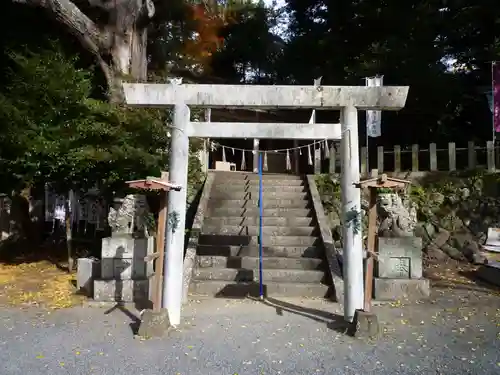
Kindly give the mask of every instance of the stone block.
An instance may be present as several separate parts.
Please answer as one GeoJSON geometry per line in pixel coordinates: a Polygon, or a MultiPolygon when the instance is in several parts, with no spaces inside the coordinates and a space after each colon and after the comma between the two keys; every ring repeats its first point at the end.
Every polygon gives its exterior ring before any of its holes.
{"type": "Polygon", "coordinates": [[[161,337],[167,332],[170,327],[168,312],[166,309],[161,309],[157,312],[148,309],[144,311],[141,317],[141,323],[138,332],[138,336],[145,338],[152,338],[161,337]]]}
{"type": "Polygon", "coordinates": [[[396,279],[374,278],[374,299],[382,301],[393,301],[406,299],[407,300],[416,300],[428,298],[430,294],[430,284],[428,279],[396,279]]]}
{"type": "Polygon", "coordinates": [[[152,282],[152,278],[148,279],[142,280],[94,280],[94,300],[101,302],[138,302],[151,300],[152,282]]]}
{"type": "Polygon", "coordinates": [[[378,258],[378,277],[392,279],[422,279],[422,239],[417,237],[398,237],[392,238],[380,237],[378,247],[379,251],[378,258]]]}
{"type": "Polygon", "coordinates": [[[149,277],[153,274],[153,262],[146,262],[142,259],[126,259],[106,258],[101,259],[101,279],[119,279],[123,280],[132,279],[145,279],[149,277]]]}
{"type": "Polygon", "coordinates": [[[349,325],[348,332],[351,336],[364,339],[375,339],[379,337],[380,332],[378,320],[377,316],[374,313],[361,310],[356,310],[353,322],[349,325]]]}
{"type": "Polygon", "coordinates": [[[94,280],[100,277],[100,264],[99,260],[90,258],[78,258],[77,261],[77,290],[85,295],[89,297],[93,296],[93,284],[94,280]]]}
{"type": "Polygon", "coordinates": [[[135,259],[139,258],[142,259],[147,256],[152,249],[150,238],[134,238],[129,235],[119,235],[121,236],[108,237],[102,239],[102,243],[101,258],[135,259]]]}

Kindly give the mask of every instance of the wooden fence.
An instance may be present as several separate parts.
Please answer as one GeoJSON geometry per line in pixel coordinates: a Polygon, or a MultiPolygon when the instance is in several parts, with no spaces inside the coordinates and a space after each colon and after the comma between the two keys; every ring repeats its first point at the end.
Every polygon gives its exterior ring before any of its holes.
{"type": "MultiPolygon", "coordinates": [[[[426,171],[454,171],[467,169],[484,168],[491,171],[496,170],[495,166],[496,164],[495,155],[500,155],[496,152],[493,141],[486,142],[486,147],[477,146],[471,140],[465,148],[458,148],[454,142],[448,143],[448,147],[444,149],[438,149],[436,143],[431,143],[427,149],[422,149],[419,145],[415,144],[410,147],[404,148],[396,144],[392,150],[387,150],[382,146],[378,146],[376,152],[376,167],[378,171],[395,172],[400,172],[409,171],[413,172],[426,171]]],[[[364,174],[371,168],[367,168],[367,150],[365,146],[361,150],[360,160],[361,164],[361,173],[364,174]]],[[[373,162],[370,161],[370,167],[374,167],[373,162]]]]}

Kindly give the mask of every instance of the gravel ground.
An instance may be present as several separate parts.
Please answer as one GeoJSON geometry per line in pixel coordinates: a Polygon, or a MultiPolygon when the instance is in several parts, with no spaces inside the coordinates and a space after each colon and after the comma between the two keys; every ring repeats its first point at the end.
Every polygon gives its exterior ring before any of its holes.
{"type": "Polygon", "coordinates": [[[49,374],[87,375],[92,374],[168,375],[185,374],[201,375],[288,374],[500,374],[500,297],[479,292],[461,291],[440,291],[428,302],[417,304],[386,304],[375,308],[384,329],[383,337],[376,342],[366,342],[343,335],[339,306],[322,300],[287,300],[274,301],[269,305],[249,300],[193,300],[184,309],[185,324],[162,339],[142,340],[134,338],[131,328],[134,324],[133,311],[116,309],[110,312],[103,308],[83,307],[54,311],[31,308],[25,310],[0,308],[0,375],[49,374]]]}

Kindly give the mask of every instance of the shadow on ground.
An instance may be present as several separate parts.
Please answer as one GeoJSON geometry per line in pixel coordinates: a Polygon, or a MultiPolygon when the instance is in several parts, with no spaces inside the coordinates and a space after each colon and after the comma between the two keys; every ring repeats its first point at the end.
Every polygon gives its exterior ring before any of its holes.
{"type": "Polygon", "coordinates": [[[496,292],[500,292],[500,287],[489,283],[481,279],[477,270],[473,270],[469,271],[459,271],[458,274],[464,277],[473,282],[476,287],[472,286],[475,290],[482,290],[487,289],[496,292]]]}
{"type": "Polygon", "coordinates": [[[259,301],[264,305],[275,309],[277,315],[282,316],[284,312],[302,316],[318,322],[325,323],[327,328],[347,335],[349,324],[344,320],[343,316],[317,309],[300,306],[269,297],[262,299],[252,297],[248,297],[253,300],[259,301]]]}
{"type": "MultiPolygon", "coordinates": [[[[140,312],[139,315],[137,315],[128,309],[125,303],[119,302],[112,307],[104,312],[104,315],[108,315],[117,310],[123,313],[130,321],[129,326],[133,334],[133,335],[137,335],[141,322],[140,312]]],[[[152,309],[152,302],[148,301],[146,302],[138,302],[134,304],[134,308],[139,312],[145,309],[152,309]]]]}

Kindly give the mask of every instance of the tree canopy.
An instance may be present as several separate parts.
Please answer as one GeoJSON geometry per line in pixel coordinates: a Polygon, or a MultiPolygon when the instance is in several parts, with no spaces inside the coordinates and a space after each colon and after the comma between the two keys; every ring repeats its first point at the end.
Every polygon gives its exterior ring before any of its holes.
{"type": "MultiPolygon", "coordinates": [[[[167,112],[126,109],[106,93],[116,88],[122,80],[144,80],[145,66],[151,79],[164,81],[170,75],[183,75],[187,80],[235,83],[288,84],[312,84],[312,79],[322,76],[324,85],[363,85],[365,77],[382,73],[386,85],[410,85],[407,107],[398,113],[383,113],[383,136],[375,141],[381,145],[477,140],[491,139],[491,115],[483,92],[491,85],[491,62],[499,58],[500,46],[498,27],[500,20],[500,3],[492,0],[411,0],[407,1],[288,0],[280,7],[242,1],[214,2],[209,1],[195,2],[177,0],[172,2],[146,1],[133,2],[122,0],[115,2],[76,0],[27,1],[13,0],[2,3],[2,39],[7,48],[1,58],[3,65],[0,92],[0,155],[1,171],[12,186],[41,182],[39,176],[60,181],[63,189],[69,180],[86,186],[97,182],[111,186],[122,177],[146,173],[167,163],[165,151],[168,144],[164,122],[169,120],[167,112]],[[87,28],[83,36],[77,33],[83,25],[87,28]]],[[[323,120],[335,122],[338,115],[331,113],[323,120]]]]}

